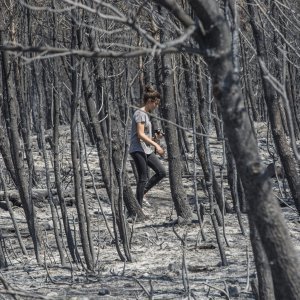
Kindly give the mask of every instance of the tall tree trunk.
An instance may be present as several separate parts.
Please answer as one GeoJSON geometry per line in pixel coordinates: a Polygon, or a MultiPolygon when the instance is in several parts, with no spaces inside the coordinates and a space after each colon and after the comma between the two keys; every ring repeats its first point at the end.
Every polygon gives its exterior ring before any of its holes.
{"type": "MultiPolygon", "coordinates": [[[[172,198],[178,218],[178,222],[191,222],[193,216],[191,208],[188,202],[186,193],[182,183],[182,167],[180,150],[178,139],[178,133],[177,128],[168,123],[165,126],[165,138],[167,146],[170,187],[172,198]]],[[[164,55],[160,57],[161,63],[161,67],[156,64],[156,80],[159,88],[161,88],[163,93],[161,101],[161,110],[163,118],[176,123],[176,113],[174,103],[175,96],[174,93],[174,84],[173,80],[174,76],[173,74],[171,56],[169,55],[164,55]],[[157,70],[161,68],[162,72],[161,75],[157,70]]],[[[167,38],[162,30],[159,35],[154,37],[163,41],[167,38]]],[[[158,7],[161,15],[164,16],[165,10],[158,7]]],[[[157,25],[153,24],[155,30],[156,26],[157,25]]]]}
{"type": "Polygon", "coordinates": [[[230,189],[234,207],[238,220],[241,231],[242,234],[245,235],[245,233],[242,221],[240,207],[240,195],[238,192],[238,183],[239,185],[237,170],[235,162],[230,149],[230,146],[225,142],[226,151],[227,171],[228,182],[230,189]]]}
{"type": "MultiPolygon", "coordinates": [[[[207,134],[207,113],[208,113],[206,100],[205,99],[204,89],[202,85],[202,76],[200,68],[200,60],[196,68],[196,73],[199,77],[197,88],[198,105],[195,105],[195,111],[196,129],[198,133],[207,134]]],[[[208,159],[211,159],[211,155],[210,151],[206,153],[204,145],[204,137],[198,135],[196,139],[197,143],[197,153],[200,161],[204,176],[205,181],[207,182],[210,175],[208,169],[208,159]]],[[[220,210],[223,211],[223,201],[220,186],[216,178],[214,166],[212,164],[211,168],[212,174],[212,180],[213,190],[215,198],[220,210]]],[[[229,205],[227,201],[225,201],[225,211],[229,211],[229,205]]]]}
{"type": "Polygon", "coordinates": [[[0,151],[6,167],[15,185],[17,185],[17,180],[11,155],[10,145],[9,145],[7,137],[5,132],[2,126],[0,128],[0,151]]]}
{"type": "MultiPolygon", "coordinates": [[[[298,299],[300,294],[300,275],[299,271],[300,265],[298,256],[293,246],[284,220],[278,204],[272,197],[270,179],[264,175],[258,152],[257,143],[251,128],[250,120],[242,100],[239,85],[233,75],[232,55],[230,37],[230,32],[220,12],[216,1],[196,0],[189,0],[195,14],[202,23],[201,31],[197,31],[194,36],[199,46],[202,50],[212,76],[214,95],[219,104],[223,116],[225,132],[230,144],[243,185],[249,206],[249,212],[254,219],[271,268],[276,299],[298,299]]],[[[194,25],[194,21],[186,14],[174,0],[163,0],[159,2],[169,8],[186,27],[194,25]]]]}
{"type": "MultiPolygon", "coordinates": [[[[165,126],[165,136],[167,145],[169,172],[170,185],[172,197],[176,210],[177,216],[182,218],[186,221],[190,221],[192,217],[192,212],[187,200],[187,196],[184,188],[182,182],[182,170],[181,157],[179,149],[177,130],[174,126],[169,124],[165,126]]],[[[162,114],[165,119],[175,122],[176,119],[174,106],[173,101],[174,97],[173,80],[173,72],[171,66],[171,56],[164,55],[162,59],[163,77],[162,75],[163,83],[163,96],[161,102],[162,110],[162,114]]]]}
{"type": "MultiPolygon", "coordinates": [[[[269,119],[271,124],[273,139],[281,161],[295,204],[299,214],[300,214],[300,175],[297,169],[297,164],[295,158],[287,141],[282,120],[279,98],[274,88],[265,78],[265,75],[261,69],[261,75],[265,99],[268,110],[269,119]]],[[[258,54],[259,57],[266,62],[269,60],[268,54],[263,41],[263,33],[258,25],[256,25],[261,23],[257,17],[258,13],[255,9],[254,2],[251,0],[248,3],[248,10],[251,17],[250,22],[252,28],[258,54]]]]}
{"type": "Polygon", "coordinates": [[[250,238],[255,259],[255,263],[256,267],[258,282],[259,300],[274,300],[274,291],[272,275],[270,265],[268,260],[266,256],[266,253],[263,246],[253,217],[249,214],[249,225],[251,229],[250,232],[250,238]]]}
{"type": "MultiPolygon", "coordinates": [[[[80,154],[79,133],[80,102],[79,97],[79,88],[78,86],[79,82],[77,78],[78,74],[77,73],[82,67],[80,63],[80,68],[77,66],[74,55],[73,57],[72,55],[70,64],[71,82],[71,88],[72,92],[71,97],[71,152],[74,181],[75,200],[78,217],[79,226],[81,242],[86,264],[89,270],[94,270],[94,260],[92,246],[90,243],[89,234],[87,226],[87,215],[85,214],[83,193],[82,189],[84,188],[83,185],[84,180],[81,172],[80,163],[82,158],[80,154]]],[[[77,34],[78,34],[75,22],[76,15],[73,15],[72,24],[72,35],[71,40],[72,48],[75,49],[76,45],[77,34]]]]}
{"type": "MultiPolygon", "coordinates": [[[[108,139],[107,128],[107,124],[104,122],[99,123],[99,117],[104,116],[103,85],[101,81],[100,70],[98,61],[96,59],[92,59],[92,64],[94,68],[94,78],[96,90],[96,103],[90,98],[91,94],[88,87],[88,75],[84,70],[84,76],[83,85],[87,109],[93,132],[96,142],[102,175],[104,179],[104,183],[108,192],[108,196],[110,194],[109,181],[109,167],[107,161],[106,163],[108,152],[107,147],[109,142],[108,139]],[[101,104],[101,109],[98,115],[97,111],[97,102],[101,104]]],[[[137,218],[141,220],[145,218],[145,216],[135,197],[130,184],[127,172],[128,171],[124,170],[123,200],[130,216],[137,216],[137,218]]],[[[123,159],[122,152],[114,151],[114,161],[117,171],[123,159]]],[[[90,29],[88,37],[88,43],[91,48],[93,45],[94,39],[96,32],[90,29]]],[[[120,144],[122,140],[122,136],[118,136],[115,142],[120,144]]],[[[121,117],[120,112],[116,110],[117,115],[117,119],[121,117]]]]}
{"type": "MultiPolygon", "coordinates": [[[[55,184],[60,205],[61,212],[64,229],[66,235],[68,248],[70,252],[71,257],[74,262],[80,261],[78,250],[75,246],[74,239],[70,226],[70,221],[67,210],[66,204],[63,193],[63,189],[61,180],[60,159],[60,149],[59,138],[60,134],[59,129],[60,123],[61,109],[61,105],[60,94],[58,93],[59,89],[57,76],[53,72],[52,77],[53,81],[51,85],[52,89],[51,93],[52,95],[50,103],[53,103],[53,107],[52,114],[51,118],[53,118],[53,142],[52,146],[53,158],[53,166],[54,170],[55,184]]],[[[57,24],[56,15],[54,12],[52,15],[53,19],[53,24],[52,41],[54,48],[56,45],[56,35],[57,24]]],[[[58,66],[57,60],[55,58],[53,61],[53,70],[56,70],[58,66]]],[[[55,9],[54,2],[52,0],[52,8],[55,9]]]]}
{"type": "Polygon", "coordinates": [[[1,246],[5,243],[2,242],[3,237],[2,235],[2,231],[0,228],[0,269],[3,269],[7,267],[8,266],[7,261],[5,255],[5,251],[3,251],[3,246],[1,246]]]}
{"type": "Polygon", "coordinates": [[[248,71],[250,68],[248,61],[247,52],[246,54],[245,47],[243,42],[242,40],[240,44],[241,46],[241,50],[242,54],[241,57],[243,69],[243,79],[245,87],[244,97],[249,100],[248,111],[249,109],[249,115],[252,116],[253,121],[257,122],[260,121],[260,118],[258,110],[257,103],[255,100],[252,82],[252,80],[248,71]]]}
{"type": "MultiPolygon", "coordinates": [[[[18,130],[18,118],[19,120],[17,101],[12,78],[12,65],[9,63],[8,52],[2,52],[2,72],[4,103],[3,112],[6,121],[8,137],[10,142],[10,149],[16,177],[16,182],[25,214],[30,234],[33,241],[36,258],[38,263],[40,263],[40,240],[34,206],[31,198],[29,194],[28,182],[26,181],[27,177],[25,174],[25,168],[20,153],[22,153],[20,142],[20,138],[18,130]]],[[[3,31],[0,31],[0,42],[3,43],[4,37],[3,31]]]]}
{"type": "Polygon", "coordinates": [[[300,135],[300,130],[299,109],[299,103],[297,102],[296,89],[297,84],[296,83],[295,68],[291,62],[287,61],[286,64],[287,64],[286,68],[287,68],[286,89],[287,94],[288,98],[290,101],[290,105],[292,112],[294,129],[295,131],[295,135],[296,139],[299,139],[300,135]]]}
{"type": "Polygon", "coordinates": [[[36,84],[36,88],[38,104],[38,124],[39,128],[37,128],[40,139],[40,144],[43,155],[45,168],[46,183],[48,195],[49,204],[53,223],[54,234],[58,251],[60,256],[61,264],[65,266],[65,260],[64,251],[62,243],[60,228],[56,208],[53,201],[53,197],[51,189],[51,184],[50,173],[48,153],[46,149],[45,135],[44,130],[44,126],[45,120],[43,112],[43,104],[42,95],[39,84],[38,77],[36,73],[36,63],[34,62],[32,66],[32,72],[34,81],[36,84]]]}

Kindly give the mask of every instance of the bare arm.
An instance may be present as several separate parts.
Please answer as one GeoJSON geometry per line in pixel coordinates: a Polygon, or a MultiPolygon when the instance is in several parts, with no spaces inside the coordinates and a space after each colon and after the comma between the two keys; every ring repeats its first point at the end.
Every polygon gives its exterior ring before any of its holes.
{"type": "Polygon", "coordinates": [[[145,128],[145,124],[143,123],[137,123],[137,134],[138,138],[142,140],[146,143],[154,146],[157,152],[160,156],[162,156],[164,155],[164,151],[162,147],[161,149],[161,146],[145,134],[144,130],[145,128]]]}

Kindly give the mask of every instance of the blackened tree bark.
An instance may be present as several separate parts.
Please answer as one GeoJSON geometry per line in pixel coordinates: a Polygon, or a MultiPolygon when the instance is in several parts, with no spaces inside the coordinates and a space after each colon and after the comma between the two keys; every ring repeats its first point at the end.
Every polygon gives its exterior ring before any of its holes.
{"type": "Polygon", "coordinates": [[[17,181],[15,173],[14,168],[13,162],[10,153],[10,146],[8,142],[7,137],[3,128],[4,127],[0,127],[0,151],[4,161],[6,168],[8,171],[15,185],[17,184],[17,181]]]}
{"type": "MultiPolygon", "coordinates": [[[[297,164],[293,153],[287,141],[283,124],[280,105],[280,97],[272,86],[266,79],[263,70],[261,70],[261,75],[265,99],[268,110],[269,119],[271,124],[272,133],[275,145],[281,161],[289,186],[292,195],[299,214],[300,214],[300,175],[297,169],[297,164]]],[[[269,56],[264,41],[263,33],[260,26],[257,24],[261,24],[258,16],[258,12],[255,8],[254,2],[252,0],[248,2],[248,10],[251,17],[250,22],[252,28],[258,55],[263,61],[268,62],[269,56]]]]}
{"type": "MultiPolygon", "coordinates": [[[[200,159],[204,174],[205,181],[213,186],[214,196],[216,200],[217,205],[219,205],[215,208],[225,212],[230,211],[228,201],[223,201],[219,184],[216,178],[215,169],[212,163],[212,157],[211,153],[210,148],[205,146],[206,140],[209,138],[206,135],[210,133],[209,128],[209,120],[211,117],[211,99],[207,96],[202,95],[198,101],[199,105],[198,105],[200,120],[198,127],[199,131],[205,135],[197,137],[197,144],[200,146],[197,148],[198,154],[200,159]]],[[[212,88],[208,83],[208,89],[212,88]]]]}
{"type": "MultiPolygon", "coordinates": [[[[16,96],[21,113],[20,114],[20,121],[19,130],[21,134],[23,140],[24,148],[26,155],[26,161],[28,166],[29,180],[29,191],[32,191],[32,186],[37,184],[37,177],[35,169],[33,156],[32,149],[31,130],[32,124],[33,128],[37,122],[30,124],[34,114],[38,111],[37,107],[33,108],[33,103],[37,102],[34,94],[36,82],[32,82],[32,85],[27,85],[23,75],[27,73],[21,68],[20,59],[13,61],[14,76],[16,89],[16,96]],[[28,96],[26,100],[26,95],[28,96]]],[[[32,42],[32,27],[30,13],[28,9],[25,11],[26,15],[26,25],[28,29],[28,38],[30,45],[32,42]]],[[[30,72],[34,72],[32,67],[30,72]]]]}
{"type": "MultiPolygon", "coordinates": [[[[59,152],[60,154],[59,132],[61,109],[61,103],[58,85],[58,79],[55,73],[51,73],[52,83],[50,80],[50,84],[52,87],[51,107],[53,102],[53,110],[51,109],[52,113],[50,120],[46,123],[52,122],[53,117],[53,133],[52,131],[53,139],[52,149],[53,155],[53,166],[54,170],[55,184],[60,205],[61,212],[64,229],[66,235],[68,248],[70,254],[73,261],[76,262],[80,260],[78,250],[75,246],[75,244],[70,225],[66,204],[63,193],[63,189],[61,180],[60,157],[59,152]]],[[[56,40],[57,36],[56,32],[57,28],[57,22],[56,15],[54,12],[52,15],[53,28],[52,35],[52,41],[54,48],[58,42],[56,40]]],[[[57,69],[58,63],[54,58],[53,63],[53,70],[55,71],[57,69]]],[[[52,8],[55,9],[54,2],[52,2],[52,8]]],[[[46,89],[45,93],[48,94],[46,89]]],[[[49,103],[49,101],[45,100],[49,103]]]]}
{"type": "MultiPolygon", "coordinates": [[[[207,116],[209,112],[207,102],[204,98],[204,92],[202,87],[200,83],[196,84],[190,76],[188,70],[194,72],[199,76],[202,81],[199,64],[195,68],[191,62],[187,58],[183,58],[183,66],[186,71],[184,72],[187,98],[187,102],[189,107],[190,114],[194,115],[195,125],[196,132],[204,134],[208,134],[208,121],[207,116]]],[[[223,211],[223,201],[220,186],[216,178],[215,171],[212,161],[210,149],[209,147],[205,147],[205,137],[197,134],[196,139],[196,149],[198,157],[200,161],[205,181],[207,185],[212,185],[213,197],[216,201],[215,210],[216,214],[219,224],[223,223],[220,217],[220,211],[223,211]]],[[[225,201],[225,207],[228,207],[228,203],[225,201]]]]}
{"type": "Polygon", "coordinates": [[[1,228],[0,231],[0,269],[6,268],[8,266],[6,258],[4,253],[6,253],[3,250],[3,243],[2,241],[3,237],[1,232],[1,228]]]}
{"type": "MultiPolygon", "coordinates": [[[[194,114],[195,112],[196,128],[197,132],[199,132],[203,134],[207,134],[207,116],[208,112],[207,107],[207,101],[205,97],[204,89],[202,85],[202,75],[200,69],[200,62],[198,62],[195,71],[199,78],[197,85],[197,89],[198,105],[195,105],[195,109],[194,114]]],[[[204,176],[205,181],[207,182],[210,175],[208,169],[208,159],[212,160],[211,159],[211,155],[210,151],[206,153],[204,145],[204,138],[198,135],[196,138],[197,144],[197,153],[200,161],[204,176]]],[[[213,190],[215,198],[220,210],[223,211],[223,201],[220,186],[216,178],[215,170],[212,164],[212,180],[213,190]]],[[[229,210],[229,204],[225,200],[225,212],[229,210]]]]}
{"type": "MultiPolygon", "coordinates": [[[[187,196],[184,188],[182,184],[182,170],[181,157],[179,149],[178,140],[178,134],[176,128],[169,124],[165,126],[165,135],[167,146],[168,155],[169,175],[171,192],[175,207],[177,216],[182,218],[186,221],[190,221],[192,217],[192,212],[187,200],[187,196]]],[[[174,97],[173,80],[171,64],[171,60],[170,56],[162,56],[162,66],[163,70],[162,74],[163,84],[163,96],[161,100],[162,112],[163,117],[168,120],[174,121],[176,120],[175,109],[173,101],[174,97]]]]}
{"type": "Polygon", "coordinates": [[[248,105],[249,115],[252,116],[253,121],[257,121],[256,122],[260,121],[260,117],[257,105],[257,103],[255,100],[254,92],[253,89],[252,78],[250,78],[250,72],[248,72],[249,68],[248,57],[247,53],[245,49],[244,43],[242,40],[240,44],[241,48],[241,61],[243,68],[243,78],[245,89],[244,93],[244,97],[248,100],[249,104],[248,105]]]}
{"type": "MultiPolygon", "coordinates": [[[[83,74],[83,90],[87,111],[89,118],[91,127],[96,144],[102,177],[107,193],[110,199],[113,213],[114,223],[114,229],[117,251],[122,260],[131,260],[130,253],[126,243],[127,239],[126,229],[124,224],[123,215],[121,217],[123,210],[117,205],[124,200],[129,214],[143,220],[145,216],[141,208],[135,200],[134,195],[130,196],[130,191],[127,190],[129,184],[128,179],[121,180],[122,175],[120,171],[123,167],[122,153],[118,147],[120,142],[119,136],[116,137],[117,141],[112,141],[111,136],[111,124],[109,121],[109,126],[104,125],[107,130],[106,138],[103,137],[101,126],[99,121],[97,109],[95,101],[91,98],[91,92],[88,86],[89,79],[85,68],[83,74]],[[115,221],[118,226],[121,240],[122,240],[126,257],[122,254],[118,244],[118,233],[115,225],[115,221]],[[124,186],[120,190],[120,185],[124,182],[124,186]]],[[[98,74],[96,71],[94,80],[97,84],[97,78],[98,74]]],[[[109,119],[111,115],[109,111],[109,119]]],[[[100,90],[100,87],[95,88],[100,90]]]]}
{"type": "Polygon", "coordinates": [[[56,207],[53,200],[53,195],[51,189],[51,182],[50,175],[49,160],[48,153],[46,149],[46,145],[44,129],[45,118],[43,112],[43,99],[40,87],[36,69],[36,63],[34,62],[32,66],[32,73],[35,84],[36,91],[37,95],[38,109],[38,120],[37,124],[38,128],[37,127],[40,143],[40,145],[43,155],[45,169],[46,183],[48,195],[48,201],[50,208],[53,223],[53,227],[57,248],[60,256],[61,264],[65,266],[65,257],[62,242],[60,229],[59,222],[57,214],[56,207]]]}
{"type": "MultiPolygon", "coordinates": [[[[188,128],[190,119],[188,116],[188,109],[183,102],[180,91],[180,72],[177,70],[183,65],[179,59],[178,55],[171,56],[172,68],[174,70],[173,74],[174,98],[174,102],[176,114],[176,122],[180,127],[188,128]]],[[[187,131],[177,127],[179,141],[178,139],[181,154],[184,159],[186,163],[186,168],[189,172],[187,160],[187,155],[190,151],[190,146],[187,134],[187,131]]]]}
{"type": "Polygon", "coordinates": [[[288,232],[281,213],[278,203],[275,202],[270,192],[270,183],[269,178],[265,178],[261,167],[255,138],[252,132],[250,121],[241,100],[240,90],[238,84],[233,76],[232,54],[230,46],[230,37],[228,29],[218,10],[216,2],[208,2],[200,0],[189,0],[195,13],[203,23],[205,32],[204,41],[207,48],[208,54],[205,58],[208,64],[213,80],[214,90],[214,94],[220,105],[222,111],[226,133],[241,177],[250,209],[249,213],[253,216],[271,267],[274,284],[275,294],[278,299],[297,299],[300,294],[300,275],[298,271],[299,262],[295,251],[288,236],[288,232]]]}
{"type": "MultiPolygon", "coordinates": [[[[78,93],[79,91],[78,84],[79,84],[77,72],[81,70],[76,64],[75,57],[72,56],[70,64],[71,84],[72,95],[71,96],[71,152],[74,181],[75,202],[77,211],[81,242],[86,264],[89,270],[93,270],[94,268],[93,246],[90,239],[87,224],[87,216],[86,214],[83,196],[83,180],[80,166],[81,158],[80,154],[79,133],[79,125],[80,105],[80,101],[78,93]]],[[[75,23],[75,17],[77,16],[73,15],[72,23],[71,38],[71,43],[74,50],[77,43],[77,39],[78,29],[75,23]]]]}
{"type": "MultiPolygon", "coordinates": [[[[12,65],[10,64],[8,54],[7,52],[2,52],[2,68],[3,92],[4,100],[3,113],[5,118],[7,131],[10,144],[10,149],[16,177],[16,184],[19,192],[30,234],[33,241],[36,258],[38,263],[40,263],[40,240],[35,212],[32,200],[29,193],[28,183],[28,179],[25,175],[25,169],[24,164],[20,155],[21,151],[20,138],[18,128],[18,121],[19,117],[18,110],[18,106],[13,81],[12,65]]],[[[0,41],[2,44],[4,35],[3,31],[0,31],[0,41]]]]}
{"type": "MultiPolygon", "coordinates": [[[[244,188],[246,197],[249,204],[249,213],[254,219],[256,225],[271,268],[276,299],[298,299],[300,294],[300,288],[299,259],[289,237],[288,231],[278,204],[272,197],[270,179],[264,175],[259,156],[256,140],[252,130],[250,120],[242,100],[239,85],[234,75],[230,36],[230,32],[224,19],[221,14],[216,1],[194,0],[188,0],[202,25],[195,34],[194,38],[202,49],[212,77],[214,95],[219,104],[223,116],[225,133],[228,138],[244,188]]],[[[194,22],[174,0],[162,0],[161,4],[166,6],[186,27],[193,26],[194,22]]]]}
{"type": "Polygon", "coordinates": [[[255,222],[254,218],[253,218],[250,213],[249,218],[249,225],[252,229],[250,232],[250,238],[252,242],[252,247],[254,255],[258,281],[258,286],[259,300],[274,300],[274,291],[273,280],[270,265],[268,260],[266,256],[266,253],[259,235],[255,222]]]}
{"type": "MultiPolygon", "coordinates": [[[[53,66],[53,69],[57,70],[56,69],[54,65],[53,65],[48,61],[49,62],[42,61],[42,80],[44,89],[45,103],[45,129],[52,129],[53,127],[53,122],[52,118],[53,114],[53,98],[52,96],[53,92],[57,92],[54,88],[53,86],[50,86],[46,83],[48,82],[47,78],[48,74],[48,70],[51,70],[51,68],[53,66]]],[[[53,36],[53,46],[55,47],[55,39],[53,36]]],[[[54,30],[55,25],[53,25],[53,35],[55,34],[55,28],[54,30]]],[[[55,20],[55,17],[52,18],[55,20]]]]}
{"type": "MultiPolygon", "coordinates": [[[[178,132],[176,128],[170,124],[166,124],[164,128],[165,130],[165,138],[167,146],[170,187],[172,198],[178,218],[178,222],[190,222],[193,216],[191,208],[188,202],[186,193],[182,183],[182,167],[180,149],[178,139],[178,132]]],[[[171,56],[167,55],[164,55],[159,58],[161,66],[158,65],[158,61],[156,61],[156,80],[158,88],[162,89],[161,107],[162,117],[173,122],[176,122],[176,114],[174,102],[175,97],[174,92],[173,72],[172,65],[171,56]]],[[[164,41],[167,37],[165,36],[163,31],[157,32],[155,38],[164,41]]],[[[160,14],[164,15],[165,11],[159,7],[160,14]]]]}
{"type": "MultiPolygon", "coordinates": [[[[169,124],[165,125],[162,121],[162,126],[165,131],[165,139],[167,147],[170,186],[172,199],[173,200],[177,216],[179,222],[190,222],[192,217],[192,211],[187,200],[187,196],[182,184],[182,175],[183,171],[178,134],[178,129],[169,124]]],[[[161,117],[173,121],[171,122],[176,122],[176,110],[174,101],[175,97],[174,78],[174,72],[172,69],[172,63],[171,56],[164,55],[155,57],[154,64],[155,83],[157,88],[161,94],[161,106],[160,113],[161,117]]],[[[159,41],[163,41],[166,37],[161,29],[162,24],[156,24],[153,20],[151,30],[154,38],[159,41]]],[[[163,15],[165,12],[158,5],[159,13],[163,15]]],[[[158,122],[154,121],[154,127],[158,129],[158,122]]]]}
{"type": "Polygon", "coordinates": [[[239,200],[240,195],[238,191],[238,183],[239,185],[237,170],[235,162],[230,149],[230,146],[225,141],[227,167],[227,171],[228,181],[234,206],[235,212],[237,215],[238,220],[241,231],[244,236],[245,234],[244,227],[242,221],[240,207],[240,198],[239,200]]]}
{"type": "Polygon", "coordinates": [[[0,180],[4,194],[5,202],[11,218],[15,232],[15,234],[17,238],[21,249],[22,249],[22,253],[25,255],[28,255],[28,253],[25,246],[23,241],[21,235],[16,218],[15,219],[15,214],[11,204],[9,198],[7,194],[7,186],[6,182],[2,173],[2,167],[1,165],[0,176],[0,180]]]}
{"type": "Polygon", "coordinates": [[[299,109],[299,103],[297,102],[296,89],[297,84],[296,83],[296,72],[294,67],[292,63],[288,61],[286,62],[287,66],[287,70],[286,89],[287,94],[289,101],[290,99],[290,104],[292,112],[294,129],[296,138],[299,139],[300,134],[300,130],[299,109]]]}
{"type": "MultiPolygon", "coordinates": [[[[84,70],[83,87],[87,110],[90,121],[90,123],[98,152],[99,161],[102,174],[108,195],[111,193],[110,188],[108,156],[108,134],[107,124],[102,121],[100,125],[99,119],[104,118],[105,114],[103,95],[103,80],[101,80],[100,69],[100,64],[96,59],[92,59],[94,85],[96,90],[96,102],[91,98],[92,94],[89,88],[89,79],[86,70],[84,70]],[[97,103],[101,103],[101,110],[97,112],[97,103]]],[[[146,218],[132,191],[126,170],[124,170],[123,191],[123,200],[130,216],[136,216],[140,220],[146,218]]],[[[119,147],[122,143],[122,137],[118,133],[114,140],[113,155],[114,165],[116,170],[116,174],[119,184],[121,179],[118,175],[118,171],[122,165],[123,157],[119,147]]],[[[94,47],[95,38],[96,34],[94,30],[88,30],[88,43],[90,47],[94,47]]],[[[115,113],[119,115],[113,117],[121,120],[121,113],[116,108],[115,113]]],[[[117,192],[114,197],[118,197],[117,192]]],[[[120,124],[118,124],[119,129],[120,124]]]]}

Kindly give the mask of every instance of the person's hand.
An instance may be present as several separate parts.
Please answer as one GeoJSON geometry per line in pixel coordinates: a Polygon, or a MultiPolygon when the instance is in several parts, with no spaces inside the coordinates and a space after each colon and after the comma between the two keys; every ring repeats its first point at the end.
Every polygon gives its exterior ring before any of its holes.
{"type": "Polygon", "coordinates": [[[162,130],[160,129],[156,130],[155,131],[155,139],[158,140],[164,137],[164,134],[162,130]]]}
{"type": "Polygon", "coordinates": [[[159,145],[157,144],[155,148],[157,153],[161,156],[163,156],[165,152],[163,148],[159,145]]]}

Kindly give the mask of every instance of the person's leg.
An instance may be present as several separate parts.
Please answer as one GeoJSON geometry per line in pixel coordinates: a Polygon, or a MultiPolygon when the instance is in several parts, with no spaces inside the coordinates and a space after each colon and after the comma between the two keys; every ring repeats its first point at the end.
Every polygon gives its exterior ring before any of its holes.
{"type": "Polygon", "coordinates": [[[142,207],[143,198],[144,194],[145,187],[148,180],[148,175],[147,158],[145,153],[141,152],[132,152],[131,155],[135,163],[138,175],[138,178],[136,192],[136,196],[137,200],[141,207],[142,207]]]}
{"type": "Polygon", "coordinates": [[[151,154],[147,156],[147,163],[149,167],[155,171],[155,174],[150,178],[145,187],[144,192],[145,193],[147,192],[154,186],[163,179],[166,175],[166,171],[164,167],[158,157],[153,153],[151,153],[151,154]]]}

